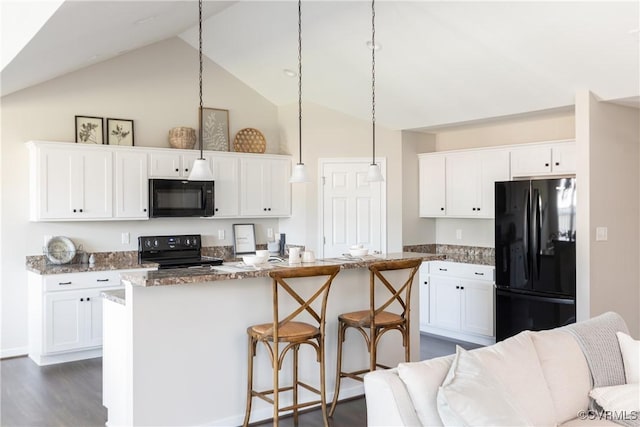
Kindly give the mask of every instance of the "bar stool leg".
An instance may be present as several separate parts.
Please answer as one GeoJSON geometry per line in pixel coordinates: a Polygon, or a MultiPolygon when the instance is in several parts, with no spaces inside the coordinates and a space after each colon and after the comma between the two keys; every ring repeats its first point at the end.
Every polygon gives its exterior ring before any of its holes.
{"type": "Polygon", "coordinates": [[[410,362],[410,345],[409,328],[406,328],[403,332],[403,337],[406,341],[405,350],[405,362],[410,362]]]}
{"type": "Polygon", "coordinates": [[[337,357],[336,382],[334,394],[330,410],[329,411],[329,416],[332,417],[334,413],[337,403],[339,395],[340,388],[342,375],[341,367],[342,361],[342,352],[343,344],[345,337],[346,324],[339,320],[338,338],[337,357]]]}
{"type": "Polygon", "coordinates": [[[272,363],[273,379],[273,423],[274,427],[278,427],[279,417],[279,355],[278,344],[276,340],[273,345],[273,359],[272,363]]]}
{"type": "Polygon", "coordinates": [[[248,379],[247,386],[247,400],[245,412],[245,417],[243,422],[243,426],[246,427],[249,422],[252,404],[253,390],[253,360],[255,356],[256,343],[251,335],[249,335],[248,346],[248,368],[247,375],[248,379]]]}
{"type": "Polygon", "coordinates": [[[325,360],[325,347],[324,336],[321,336],[319,340],[320,356],[320,376],[321,398],[321,407],[323,418],[324,425],[325,427],[329,425],[327,414],[326,391],[326,383],[325,360]]]}
{"type": "Polygon", "coordinates": [[[293,413],[294,425],[298,425],[298,407],[297,409],[298,401],[298,363],[299,359],[298,357],[299,349],[299,345],[293,346],[293,391],[292,389],[293,395],[293,407],[294,405],[293,413]]]}

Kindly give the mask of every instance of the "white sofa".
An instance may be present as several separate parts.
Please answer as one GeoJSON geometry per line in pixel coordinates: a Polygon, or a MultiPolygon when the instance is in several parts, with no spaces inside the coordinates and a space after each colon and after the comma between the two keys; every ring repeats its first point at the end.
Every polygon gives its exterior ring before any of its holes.
{"type": "MultiPolygon", "coordinates": [[[[515,405],[523,416],[522,420],[510,419],[484,420],[485,425],[531,425],[538,426],[619,425],[610,420],[598,418],[590,419],[586,416],[590,402],[589,393],[592,389],[592,379],[587,360],[576,338],[564,328],[537,332],[526,331],[494,345],[466,352],[458,348],[462,356],[452,355],[419,362],[403,363],[394,369],[371,372],[364,377],[368,426],[444,426],[441,414],[447,398],[437,393],[443,382],[450,381],[454,371],[450,366],[455,362],[458,368],[464,361],[462,355],[481,362],[481,369],[470,377],[478,386],[472,392],[465,389],[453,390],[455,399],[462,398],[463,407],[481,405],[484,411],[488,406],[504,404],[505,399],[515,405]],[[492,388],[494,379],[500,387],[492,388]]],[[[460,425],[449,417],[447,425],[460,425]]]]}

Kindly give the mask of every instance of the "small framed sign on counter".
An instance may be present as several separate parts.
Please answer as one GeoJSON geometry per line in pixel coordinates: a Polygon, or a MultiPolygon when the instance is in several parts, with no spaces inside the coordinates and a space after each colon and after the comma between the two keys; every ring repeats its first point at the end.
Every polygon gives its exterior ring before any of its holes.
{"type": "Polygon", "coordinates": [[[236,254],[244,254],[255,253],[256,249],[255,234],[255,224],[233,224],[234,250],[236,254]]]}

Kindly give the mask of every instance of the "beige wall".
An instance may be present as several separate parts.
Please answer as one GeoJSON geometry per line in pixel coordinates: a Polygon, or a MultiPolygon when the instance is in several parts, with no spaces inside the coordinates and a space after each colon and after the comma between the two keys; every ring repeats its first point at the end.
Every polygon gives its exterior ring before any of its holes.
{"type": "MultiPolygon", "coordinates": [[[[318,160],[324,158],[360,158],[371,159],[371,123],[313,104],[303,104],[303,135],[302,160],[305,164],[312,181],[306,184],[294,184],[292,188],[292,218],[280,220],[280,229],[287,233],[287,241],[303,244],[321,253],[320,235],[322,226],[319,215],[319,199],[321,192],[318,167],[318,160]]],[[[402,167],[401,132],[388,130],[378,125],[376,129],[376,157],[386,159],[386,171],[387,227],[387,250],[393,253],[402,249],[402,167]]],[[[298,110],[296,105],[283,106],[279,110],[282,146],[294,156],[296,164],[298,157],[298,110]]]]}
{"type": "MultiPolygon", "coordinates": [[[[573,111],[556,111],[558,112],[532,114],[532,116],[500,119],[483,124],[467,125],[436,130],[436,151],[467,149],[534,142],[573,139],[575,135],[575,124],[573,111]]],[[[443,218],[435,220],[435,241],[422,243],[432,243],[489,247],[494,247],[494,220],[464,219],[443,218]],[[462,230],[462,239],[456,239],[456,230],[462,230]]]]}
{"type": "Polygon", "coordinates": [[[403,185],[402,189],[403,197],[403,219],[402,223],[403,245],[411,245],[435,242],[435,218],[419,218],[419,190],[418,159],[417,154],[426,152],[435,151],[435,135],[431,134],[407,131],[402,131],[402,157],[403,185]]]}
{"type": "Polygon", "coordinates": [[[588,176],[589,198],[582,199],[583,190],[579,194],[578,218],[581,223],[577,236],[587,244],[579,254],[579,280],[583,286],[582,293],[588,293],[589,299],[580,310],[582,317],[592,317],[607,311],[616,311],[625,319],[633,336],[637,339],[640,332],[640,275],[638,269],[640,257],[640,228],[638,222],[640,215],[640,200],[638,196],[640,185],[640,164],[639,160],[640,142],[640,110],[599,101],[595,95],[581,91],[576,102],[581,104],[580,109],[576,109],[576,120],[581,126],[579,137],[580,161],[585,162],[579,172],[588,172],[587,176],[579,173],[578,178],[588,176]],[[608,231],[608,241],[595,241],[595,227],[606,227],[608,231]]]}
{"type": "MultiPolygon", "coordinates": [[[[27,304],[25,256],[41,254],[44,235],[66,235],[89,251],[136,250],[138,235],[196,233],[203,234],[204,245],[230,245],[234,220],[158,219],[147,221],[48,223],[28,223],[28,160],[25,142],[32,139],[74,141],[74,115],[126,118],[135,120],[135,144],[141,146],[168,147],[167,132],[173,126],[190,126],[197,129],[198,87],[198,52],[177,37],[120,56],[1,98],[2,115],[1,146],[2,175],[0,181],[2,195],[0,260],[1,294],[1,330],[0,357],[23,352],[27,345],[27,304]],[[121,245],[121,232],[130,232],[131,244],[121,245]],[[217,229],[226,230],[226,240],[217,240],[217,229]]],[[[268,152],[279,152],[278,110],[275,106],[214,63],[205,61],[204,106],[230,109],[231,139],[240,128],[253,127],[260,129],[268,139],[268,152]]],[[[266,227],[278,230],[278,220],[255,220],[258,243],[266,243],[266,227]]]]}

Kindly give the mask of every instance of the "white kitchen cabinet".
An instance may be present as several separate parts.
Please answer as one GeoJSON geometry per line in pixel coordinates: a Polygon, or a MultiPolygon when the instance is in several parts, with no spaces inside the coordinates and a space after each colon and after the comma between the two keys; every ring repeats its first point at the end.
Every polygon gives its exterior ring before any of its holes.
{"type": "Polygon", "coordinates": [[[112,152],[99,147],[75,145],[72,149],[61,146],[46,146],[30,145],[31,201],[31,210],[30,219],[34,221],[61,220],[92,220],[112,217],[113,165],[112,152]]]}
{"type": "Polygon", "coordinates": [[[418,275],[420,306],[419,304],[420,311],[419,316],[420,328],[431,323],[430,316],[430,308],[429,306],[430,302],[429,269],[429,262],[423,262],[420,267],[418,275]]]}
{"type": "Polygon", "coordinates": [[[127,151],[115,151],[115,168],[114,217],[122,219],[148,219],[148,190],[147,153],[143,151],[127,151]]]}
{"type": "Polygon", "coordinates": [[[291,171],[291,160],[287,158],[269,158],[255,156],[257,157],[243,157],[240,161],[240,215],[252,217],[265,216],[289,216],[291,212],[291,193],[289,180],[291,171]]]}
{"type": "Polygon", "coordinates": [[[512,149],[511,154],[511,173],[512,177],[522,177],[541,176],[559,174],[574,174],[576,170],[576,149],[575,142],[556,142],[558,143],[535,144],[525,147],[512,149]]]}
{"type": "MultiPolygon", "coordinates": [[[[175,151],[168,150],[164,151],[154,151],[149,154],[149,178],[164,178],[168,179],[187,178],[196,159],[200,157],[199,151],[185,150],[175,151]]],[[[205,156],[207,159],[211,156],[205,156]]]]}
{"type": "Polygon", "coordinates": [[[212,160],[213,166],[212,171],[214,178],[214,183],[215,201],[214,199],[215,210],[214,217],[236,217],[239,213],[239,157],[228,155],[213,155],[212,160]]]}
{"type": "Polygon", "coordinates": [[[445,192],[445,155],[434,153],[429,154],[423,154],[419,155],[419,213],[420,217],[441,217],[446,215],[445,192]]]}
{"type": "Polygon", "coordinates": [[[495,342],[494,325],[494,267],[441,261],[431,261],[429,267],[429,323],[421,323],[421,331],[485,345],[495,342]]]}
{"type": "Polygon", "coordinates": [[[32,272],[28,272],[29,322],[29,357],[39,365],[45,365],[102,356],[102,301],[101,292],[105,290],[121,289],[120,274],[125,270],[112,270],[114,271],[89,272],[47,275],[40,275],[32,272]]]}

